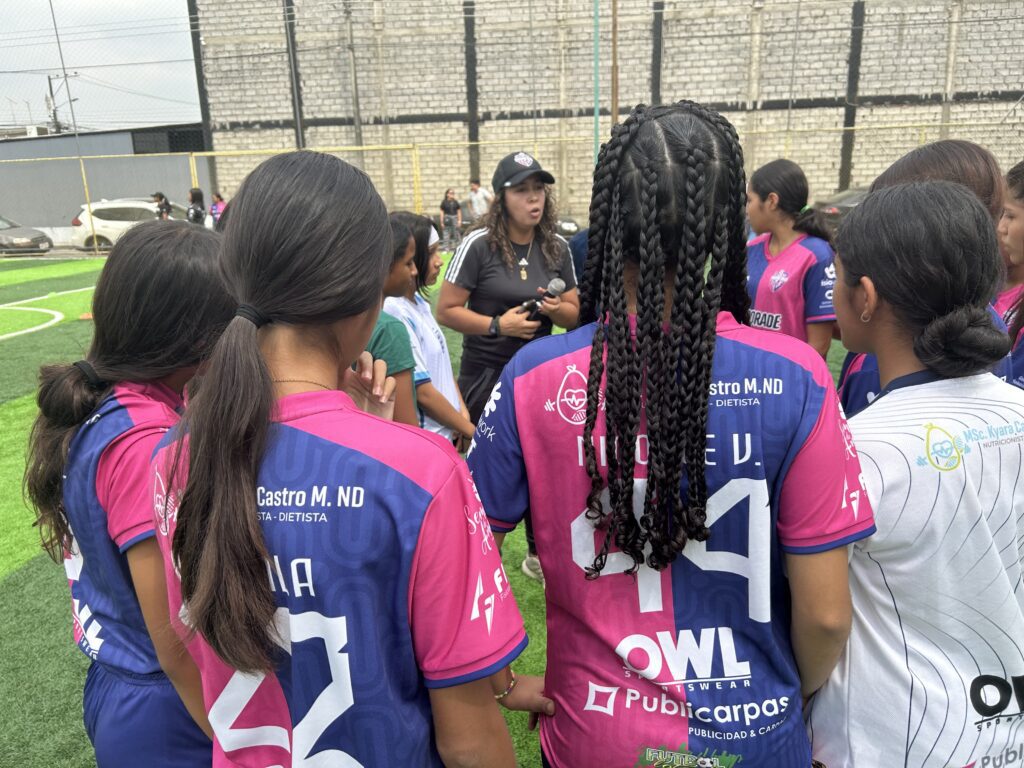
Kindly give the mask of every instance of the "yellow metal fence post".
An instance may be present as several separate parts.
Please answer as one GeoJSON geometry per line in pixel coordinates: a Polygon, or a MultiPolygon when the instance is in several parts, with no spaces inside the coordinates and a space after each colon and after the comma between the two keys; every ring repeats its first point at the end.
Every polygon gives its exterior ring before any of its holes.
{"type": "Polygon", "coordinates": [[[421,174],[419,150],[419,145],[415,144],[411,147],[414,206],[415,213],[422,215],[423,209],[422,185],[421,174]]]}
{"type": "Polygon", "coordinates": [[[92,215],[91,201],[85,166],[83,158],[79,157],[80,170],[83,183],[83,187],[86,203],[86,210],[88,218],[91,235],[94,254],[99,255],[97,239],[95,233],[95,228],[92,215]]]}
{"type": "Polygon", "coordinates": [[[189,153],[188,156],[189,167],[191,178],[191,185],[194,189],[199,187],[199,182],[197,170],[196,158],[194,153],[189,153]]]}

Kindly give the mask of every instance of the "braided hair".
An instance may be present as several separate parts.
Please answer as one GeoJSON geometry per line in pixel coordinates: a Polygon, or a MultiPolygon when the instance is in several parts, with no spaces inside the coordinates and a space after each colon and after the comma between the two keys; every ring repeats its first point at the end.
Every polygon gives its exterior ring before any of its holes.
{"type": "Polygon", "coordinates": [[[633,560],[632,573],[643,563],[659,571],[673,562],[689,539],[707,539],[705,458],[709,387],[718,311],[730,311],[739,322],[747,322],[750,304],[746,288],[746,253],[744,233],[745,183],[742,152],[734,127],[717,113],[693,102],[683,101],[669,106],[637,106],[601,148],[595,170],[581,316],[588,323],[598,319],[591,350],[584,431],[585,463],[591,482],[587,516],[606,534],[587,575],[595,579],[605,566],[612,542],[633,560]],[[642,414],[646,417],[648,478],[642,508],[634,515],[634,465],[642,414]],[[605,410],[607,465],[607,510],[603,498],[606,484],[599,471],[593,436],[600,410],[605,410]],[[631,328],[624,274],[627,263],[635,266],[638,274],[636,328],[631,328]]]}

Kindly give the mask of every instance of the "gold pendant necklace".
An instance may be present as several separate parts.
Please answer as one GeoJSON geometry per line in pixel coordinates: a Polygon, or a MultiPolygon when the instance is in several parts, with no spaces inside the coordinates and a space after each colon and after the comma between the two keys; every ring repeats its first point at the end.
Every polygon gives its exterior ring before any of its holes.
{"type": "Polygon", "coordinates": [[[529,259],[532,252],[532,247],[534,240],[532,239],[530,243],[526,257],[519,262],[520,268],[520,279],[525,282],[528,278],[527,273],[527,267],[529,263],[529,259]]]}

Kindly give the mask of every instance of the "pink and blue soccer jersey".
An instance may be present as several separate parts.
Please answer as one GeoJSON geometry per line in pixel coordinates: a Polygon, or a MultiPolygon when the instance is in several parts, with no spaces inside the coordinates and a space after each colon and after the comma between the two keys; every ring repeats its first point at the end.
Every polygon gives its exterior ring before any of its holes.
{"type": "Polygon", "coordinates": [[[137,599],[125,552],[153,535],[150,456],[169,428],[177,423],[181,397],[160,384],[121,383],[117,385],[72,439],[64,472],[63,504],[74,538],[64,560],[71,591],[75,642],[93,662],[87,674],[83,700],[84,723],[100,768],[141,765],[154,767],[209,764],[213,746],[192,719],[161,668],[137,599]]]}
{"type": "MultiPolygon", "coordinates": [[[[841,403],[847,416],[851,417],[870,405],[881,391],[880,377],[877,358],[873,354],[848,352],[841,369],[838,385],[841,403]]],[[[1018,354],[1018,348],[1014,348],[1012,352],[993,366],[991,372],[1002,380],[1024,388],[1024,354],[1018,354]]],[[[1007,328],[995,305],[990,305],[988,311],[994,326],[1005,333],[1007,328]]]]}
{"type": "Polygon", "coordinates": [[[181,398],[160,384],[119,383],[76,434],[70,445],[64,480],[64,508],[74,536],[73,549],[65,554],[65,566],[71,590],[75,641],[82,652],[105,665],[135,674],[151,674],[161,670],[142,615],[124,554],[132,545],[154,535],[150,489],[150,457],[157,444],[177,421],[181,398]]]}
{"type": "MultiPolygon", "coordinates": [[[[556,701],[556,715],[542,719],[541,744],[553,767],[695,765],[697,755],[722,766],[741,756],[742,765],[807,768],[811,752],[801,716],[800,683],[789,636],[790,606],[784,559],[787,553],[817,553],[848,544],[873,533],[873,514],[861,486],[859,462],[825,363],[812,349],[787,337],[739,325],[728,313],[720,316],[710,391],[706,456],[708,541],[689,541],[675,563],[659,572],[642,565],[635,576],[625,573],[633,561],[613,547],[599,579],[585,577],[603,536],[585,514],[589,484],[583,442],[593,325],[529,344],[510,361],[483,412],[468,461],[494,530],[510,531],[529,508],[546,581],[548,642],[545,691],[556,701]]],[[[634,502],[642,513],[648,446],[643,419],[636,449],[634,502]]],[[[593,437],[601,470],[605,472],[606,430],[602,410],[593,437]]]]}
{"type": "Polygon", "coordinates": [[[775,256],[769,255],[770,232],[754,238],[747,245],[748,293],[751,299],[751,326],[779,332],[806,341],[806,324],[835,321],[835,314],[832,301],[835,278],[832,249],[827,242],[819,238],[802,235],[775,256]]]}
{"type": "MultiPolygon", "coordinates": [[[[273,674],[246,675],[225,666],[199,634],[190,636],[188,646],[202,673],[205,704],[215,733],[215,766],[440,766],[434,742],[428,689],[458,685],[488,676],[509,664],[528,643],[487,519],[465,465],[448,442],[434,434],[374,418],[357,409],[347,395],[337,391],[296,394],[279,400],[257,481],[256,501],[269,556],[265,573],[276,598],[280,651],[273,674]]],[[[169,441],[155,457],[155,510],[160,544],[169,557],[177,514],[178,478],[168,495],[167,472],[177,443],[169,441]]],[[[181,633],[187,634],[187,613],[173,569],[167,572],[172,615],[182,615],[181,633]]]]}
{"type": "Polygon", "coordinates": [[[1024,284],[1013,286],[999,293],[993,303],[993,308],[1008,328],[1013,324],[1014,314],[1014,310],[1024,291],[1024,284]]]}

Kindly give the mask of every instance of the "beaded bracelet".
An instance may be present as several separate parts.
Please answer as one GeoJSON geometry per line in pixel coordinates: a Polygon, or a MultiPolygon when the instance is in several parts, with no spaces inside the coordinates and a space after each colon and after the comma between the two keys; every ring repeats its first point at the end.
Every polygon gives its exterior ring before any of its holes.
{"type": "Polygon", "coordinates": [[[507,697],[514,689],[517,683],[517,679],[513,670],[509,669],[511,676],[511,681],[506,689],[500,694],[495,694],[494,697],[497,701],[501,701],[507,697]]]}

